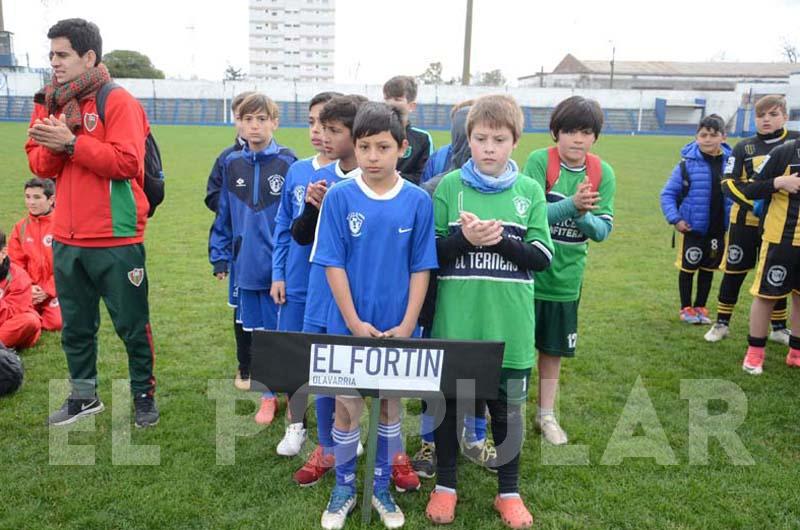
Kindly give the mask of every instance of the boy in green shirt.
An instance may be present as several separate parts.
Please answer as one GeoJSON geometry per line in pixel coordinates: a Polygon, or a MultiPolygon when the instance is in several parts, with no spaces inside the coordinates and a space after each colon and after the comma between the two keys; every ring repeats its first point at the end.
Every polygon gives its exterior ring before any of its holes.
{"type": "Polygon", "coordinates": [[[548,442],[558,445],[567,444],[567,436],[555,418],[554,407],[562,357],[574,357],[577,340],[577,317],[589,240],[600,242],[606,240],[612,229],[616,180],[612,167],[589,152],[599,136],[603,122],[603,112],[597,102],[577,95],[560,102],[551,114],[550,131],[556,146],[535,151],[528,158],[523,173],[533,178],[546,192],[548,222],[555,250],[551,268],[535,274],[536,287],[535,298],[536,330],[535,344],[538,351],[539,395],[536,425],[548,442]]]}
{"type": "MultiPolygon", "coordinates": [[[[532,339],[534,332],[534,271],[542,271],[550,265],[553,247],[547,227],[546,204],[541,186],[520,174],[510,157],[521,135],[523,116],[520,108],[511,96],[493,95],[477,99],[467,116],[467,134],[472,158],[459,169],[444,176],[434,194],[434,211],[439,265],[437,299],[431,336],[436,338],[505,341],[505,347],[498,399],[485,401],[491,415],[493,437],[497,445],[498,494],[493,504],[506,525],[513,528],[528,528],[532,523],[532,518],[519,494],[518,476],[524,417],[521,409],[527,398],[527,384],[534,358],[532,339]]],[[[426,516],[439,525],[454,521],[456,501],[456,468],[458,452],[456,400],[446,400],[443,418],[435,433],[437,464],[437,484],[426,509],[426,516]]],[[[479,402],[474,410],[483,411],[484,404],[479,402]]]]}

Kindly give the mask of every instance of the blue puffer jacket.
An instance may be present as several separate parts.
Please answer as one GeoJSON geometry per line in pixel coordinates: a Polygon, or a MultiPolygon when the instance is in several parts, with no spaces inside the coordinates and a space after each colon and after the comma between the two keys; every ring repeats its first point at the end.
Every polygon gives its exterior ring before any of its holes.
{"type": "MultiPolygon", "coordinates": [[[[679,203],[682,191],[682,179],[680,163],[674,168],[661,193],[660,198],[661,209],[668,223],[673,225],[682,219],[690,225],[693,232],[705,235],[709,229],[710,221],[711,195],[711,166],[705,161],[696,140],[682,147],[681,155],[685,162],[690,184],[687,196],[679,203]]],[[[723,152],[722,168],[724,168],[731,153],[731,147],[724,142],[721,147],[723,152]]],[[[724,222],[727,230],[730,209],[732,201],[726,198],[724,205],[725,209],[724,222]]]]}

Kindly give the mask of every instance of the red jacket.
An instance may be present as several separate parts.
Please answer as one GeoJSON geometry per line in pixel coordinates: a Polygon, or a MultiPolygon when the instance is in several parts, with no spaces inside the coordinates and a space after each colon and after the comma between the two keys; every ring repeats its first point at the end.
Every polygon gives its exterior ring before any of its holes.
{"type": "Polygon", "coordinates": [[[15,225],[8,242],[8,253],[11,260],[25,270],[33,283],[40,286],[47,293],[50,298],[56,298],[56,292],[53,271],[52,243],[53,239],[52,227],[53,211],[45,215],[37,216],[29,215],[21,220],[15,225]]]}
{"type": "Polygon", "coordinates": [[[1,323],[12,317],[28,312],[38,316],[38,314],[35,310],[32,301],[32,283],[28,275],[23,269],[12,262],[10,266],[9,272],[6,278],[0,279],[0,323],[1,323]]]}
{"type": "MultiPolygon", "coordinates": [[[[145,141],[149,128],[146,116],[138,101],[125,90],[118,89],[110,92],[106,101],[105,124],[101,123],[93,95],[81,101],[82,126],[78,132],[73,157],[63,153],[55,153],[29,139],[25,145],[31,171],[42,178],[55,178],[58,206],[55,210],[53,233],[57,242],[84,247],[110,247],[142,242],[149,205],[143,190],[145,141]]],[[[36,103],[30,123],[48,115],[45,106],[36,103]]]]}

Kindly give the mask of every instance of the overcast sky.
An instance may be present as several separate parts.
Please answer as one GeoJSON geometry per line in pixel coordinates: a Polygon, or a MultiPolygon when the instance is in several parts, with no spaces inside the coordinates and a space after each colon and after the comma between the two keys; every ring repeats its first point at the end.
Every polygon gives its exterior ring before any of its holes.
{"type": "MultiPolygon", "coordinates": [[[[582,0],[558,1],[528,0],[474,0],[472,55],[472,72],[501,69],[509,80],[544,69],[549,72],[568,51],[580,59],[610,60],[614,42],[617,60],[752,61],[782,61],[782,43],[787,40],[800,48],[800,0],[734,0],[722,1],[673,0],[665,2],[582,0]]],[[[15,33],[15,52],[24,66],[27,54],[31,66],[47,66],[47,28],[61,18],[83,17],[98,23],[104,40],[104,52],[127,48],[143,52],[169,77],[221,79],[228,64],[248,71],[248,1],[240,0],[3,0],[6,29],[15,33]]],[[[445,79],[461,74],[466,0],[336,0],[336,81],[381,83],[393,74],[421,74],[430,62],[443,62],[445,79]]]]}

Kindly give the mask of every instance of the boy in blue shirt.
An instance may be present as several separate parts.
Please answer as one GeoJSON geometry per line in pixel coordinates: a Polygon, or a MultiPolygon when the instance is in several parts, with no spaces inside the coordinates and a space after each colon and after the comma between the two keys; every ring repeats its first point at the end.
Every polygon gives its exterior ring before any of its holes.
{"type": "MultiPolygon", "coordinates": [[[[228,154],[223,165],[223,177],[217,213],[210,235],[210,258],[215,276],[222,281],[231,272],[236,280],[231,289],[238,292],[237,321],[248,334],[254,330],[277,329],[277,306],[270,296],[273,243],[273,229],[287,170],[296,160],[294,152],[274,142],[273,135],[278,126],[278,106],[264,94],[255,93],[245,98],[239,108],[242,123],[241,132],[247,144],[242,150],[228,154]]],[[[277,409],[277,398],[270,392],[263,396],[256,422],[266,424],[271,422],[277,409]]],[[[250,348],[239,359],[239,373],[250,375],[250,348]]]]}
{"type": "MultiPolygon", "coordinates": [[[[306,189],[316,171],[334,161],[326,156],[323,144],[322,127],[319,115],[326,103],[339,94],[334,92],[322,92],[313,97],[309,104],[309,132],[311,144],[317,152],[315,156],[295,162],[288,170],[275,223],[274,239],[275,245],[272,260],[272,283],[270,294],[274,302],[279,306],[278,331],[302,331],[309,272],[310,245],[302,246],[291,238],[291,223],[299,214],[304,204],[306,189]]],[[[306,440],[305,413],[307,402],[307,393],[299,393],[290,397],[287,415],[288,423],[284,437],[277,447],[277,454],[284,456],[296,456],[306,440]]]]}
{"type": "MultiPolygon", "coordinates": [[[[305,201],[300,212],[292,223],[291,232],[294,241],[310,253],[315,237],[321,202],[328,188],[340,181],[353,178],[360,173],[355,156],[351,133],[357,110],[368,99],[359,95],[335,96],[324,105],[319,114],[319,119],[323,129],[322,138],[325,157],[337,161],[318,170],[311,177],[306,189],[305,201]]],[[[334,465],[334,442],[331,436],[335,403],[333,397],[321,395],[315,398],[319,444],[302,467],[294,475],[294,481],[301,486],[315,485],[334,465]]],[[[333,301],[325,276],[324,267],[312,263],[309,268],[306,301],[302,322],[302,331],[308,333],[327,333],[327,312],[333,301]]]]}
{"type": "MultiPolygon", "coordinates": [[[[368,337],[410,337],[414,331],[427,288],[430,270],[437,268],[432,202],[424,191],[402,179],[395,168],[407,145],[404,128],[398,112],[381,103],[365,103],[359,110],[353,129],[356,156],[362,173],[351,180],[333,187],[326,196],[311,261],[326,268],[326,276],[336,303],[329,313],[327,326],[330,333],[368,337]]],[[[363,401],[358,398],[338,396],[336,402],[336,418],[333,435],[336,442],[336,485],[321,520],[322,527],[328,529],[343,528],[347,515],[355,505],[355,459],[363,401]]],[[[400,528],[404,523],[404,516],[389,493],[389,475],[393,458],[403,454],[399,417],[399,399],[382,402],[381,421],[378,430],[378,447],[372,503],[387,528],[400,528]]]]}

